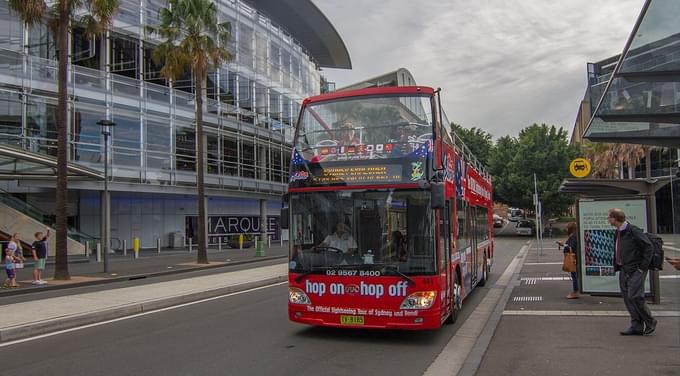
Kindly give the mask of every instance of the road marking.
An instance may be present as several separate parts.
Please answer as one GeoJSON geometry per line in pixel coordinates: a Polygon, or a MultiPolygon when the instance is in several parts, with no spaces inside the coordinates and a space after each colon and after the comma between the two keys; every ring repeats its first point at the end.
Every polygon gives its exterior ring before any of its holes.
{"type": "Polygon", "coordinates": [[[535,302],[542,301],[544,297],[540,296],[517,296],[513,298],[513,302],[535,302]]]}
{"type": "MultiPolygon", "coordinates": [[[[609,316],[626,317],[630,315],[627,311],[564,311],[554,310],[550,311],[546,310],[505,310],[502,315],[509,316],[586,316],[590,317],[595,316],[609,316]]],[[[652,311],[653,316],[658,317],[680,317],[680,311],[652,311]]]]}
{"type": "Polygon", "coordinates": [[[540,262],[537,262],[533,263],[526,263],[523,265],[531,265],[535,266],[540,265],[561,265],[564,263],[562,262],[546,262],[538,263],[540,262]]]}
{"type": "Polygon", "coordinates": [[[680,275],[663,275],[658,277],[661,279],[680,279],[680,275]]]}
{"type": "Polygon", "coordinates": [[[571,278],[566,276],[560,276],[558,277],[527,277],[521,278],[521,281],[533,281],[532,285],[533,284],[535,284],[535,281],[560,281],[571,280],[571,278]]]}
{"type": "Polygon", "coordinates": [[[8,342],[0,343],[0,348],[53,336],[107,324],[153,314],[172,310],[219,299],[243,294],[281,285],[288,284],[288,281],[283,281],[268,285],[218,296],[191,302],[185,303],[178,305],[140,313],[100,322],[85,325],[49,333],[8,342]]]}
{"type": "MultiPolygon", "coordinates": [[[[425,371],[424,376],[456,375],[460,372],[464,365],[468,356],[476,345],[481,332],[487,328],[487,323],[497,307],[507,287],[511,282],[513,276],[516,271],[520,267],[529,247],[529,241],[512,260],[498,280],[471,314],[445,346],[440,353],[425,371]]],[[[487,342],[484,347],[488,346],[487,342]]]]}

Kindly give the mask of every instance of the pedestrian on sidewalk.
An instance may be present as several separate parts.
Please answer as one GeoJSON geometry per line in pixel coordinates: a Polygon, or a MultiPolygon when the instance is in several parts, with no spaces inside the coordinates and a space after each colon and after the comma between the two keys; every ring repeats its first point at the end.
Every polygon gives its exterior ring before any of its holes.
{"type": "MultiPolygon", "coordinates": [[[[566,227],[566,231],[569,238],[564,242],[558,242],[559,246],[563,247],[563,252],[566,256],[567,253],[571,253],[576,261],[576,254],[578,245],[577,240],[577,226],[575,222],[569,222],[566,227]]],[[[576,270],[570,273],[572,284],[572,291],[565,297],[568,299],[578,299],[579,297],[578,279],[576,270]]]]}
{"type": "Polygon", "coordinates": [[[18,259],[16,263],[20,263],[23,268],[23,263],[25,262],[25,258],[23,254],[23,248],[21,242],[20,236],[18,233],[14,233],[11,238],[10,241],[15,243],[16,245],[16,250],[14,256],[18,259]]]}
{"type": "Polygon", "coordinates": [[[614,247],[614,270],[619,272],[619,283],[622,296],[627,309],[631,317],[631,326],[626,330],[619,333],[623,335],[646,335],[654,332],[658,321],[653,317],[646,303],[644,293],[644,285],[651,260],[653,251],[652,244],[640,229],[626,221],[625,213],[620,209],[609,209],[608,222],[616,228],[614,247]]]}
{"type": "Polygon", "coordinates": [[[4,258],[6,274],[7,274],[7,279],[3,285],[3,288],[15,288],[19,287],[16,281],[16,272],[14,264],[16,260],[14,254],[16,250],[16,245],[12,242],[10,242],[5,250],[5,256],[4,258]]]}
{"type": "Polygon", "coordinates": [[[33,244],[32,243],[33,249],[32,254],[35,261],[35,266],[33,272],[33,280],[32,284],[37,285],[42,285],[46,284],[46,281],[42,280],[42,274],[45,268],[46,263],[47,251],[47,241],[50,235],[49,228],[44,235],[42,232],[37,232],[34,234],[35,240],[33,244]]]}

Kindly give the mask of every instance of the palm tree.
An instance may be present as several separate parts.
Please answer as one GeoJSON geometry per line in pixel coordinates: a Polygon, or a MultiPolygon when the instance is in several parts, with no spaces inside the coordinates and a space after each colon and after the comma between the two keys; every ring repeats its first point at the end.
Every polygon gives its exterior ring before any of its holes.
{"type": "Polygon", "coordinates": [[[584,142],[583,149],[587,157],[592,161],[593,169],[593,176],[603,178],[622,178],[623,174],[623,166],[627,164],[629,172],[629,178],[632,178],[634,168],[640,163],[641,159],[646,157],[648,147],[642,145],[632,144],[608,143],[600,143],[584,142]]]}
{"type": "Polygon", "coordinates": [[[68,145],[67,140],[68,129],[67,104],[68,97],[67,80],[69,31],[72,24],[83,26],[90,35],[104,31],[109,27],[119,5],[119,0],[60,0],[54,1],[49,9],[45,0],[8,0],[9,8],[18,13],[22,21],[29,27],[41,22],[45,17],[51,30],[56,36],[56,44],[58,52],[58,82],[57,133],[57,171],[56,194],[56,252],[55,279],[64,280],[70,279],[68,268],[67,237],[67,160],[68,145]],[[84,16],[78,16],[78,12],[83,9],[88,10],[84,16]]]}
{"type": "Polygon", "coordinates": [[[192,74],[196,101],[195,112],[196,124],[198,229],[199,233],[197,263],[208,263],[206,244],[207,244],[207,219],[204,182],[205,158],[202,121],[204,88],[209,70],[231,60],[231,55],[226,47],[230,34],[230,22],[221,23],[217,22],[217,8],[214,2],[207,0],[168,0],[167,7],[160,10],[160,25],[150,29],[163,38],[163,42],[154,49],[153,58],[164,65],[160,73],[169,80],[177,80],[189,69],[192,74]]]}

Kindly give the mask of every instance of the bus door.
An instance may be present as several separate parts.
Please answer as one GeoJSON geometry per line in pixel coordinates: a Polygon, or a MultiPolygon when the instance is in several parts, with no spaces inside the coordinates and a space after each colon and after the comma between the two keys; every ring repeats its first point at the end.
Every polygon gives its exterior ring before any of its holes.
{"type": "MultiPolygon", "coordinates": [[[[450,220],[450,216],[451,206],[450,201],[446,201],[445,207],[439,210],[439,230],[438,253],[439,263],[440,285],[441,292],[439,292],[445,299],[442,300],[442,308],[447,307],[447,309],[452,309],[451,304],[452,289],[451,286],[452,282],[451,259],[450,236],[450,231],[451,227],[450,220]]],[[[442,309],[442,315],[446,315],[446,310],[442,309]]]]}
{"type": "Polygon", "coordinates": [[[478,270],[477,266],[478,260],[478,239],[477,235],[478,231],[476,220],[477,209],[472,207],[468,207],[468,213],[467,218],[469,226],[470,231],[469,231],[471,247],[471,258],[470,262],[471,272],[471,286],[474,286],[476,284],[478,277],[478,270]]]}

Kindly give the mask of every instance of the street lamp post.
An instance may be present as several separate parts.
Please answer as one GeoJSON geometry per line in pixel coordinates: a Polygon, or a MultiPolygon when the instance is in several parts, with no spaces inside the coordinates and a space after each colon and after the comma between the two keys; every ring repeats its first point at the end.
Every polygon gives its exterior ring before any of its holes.
{"type": "Polygon", "coordinates": [[[108,140],[111,133],[111,128],[116,125],[113,121],[106,119],[102,119],[96,123],[102,127],[102,135],[104,135],[104,188],[102,222],[102,237],[103,249],[104,273],[108,273],[109,269],[109,252],[110,242],[109,238],[110,230],[110,201],[108,189],[108,182],[109,178],[108,173],[108,160],[109,162],[108,151],[109,146],[108,140]]]}

